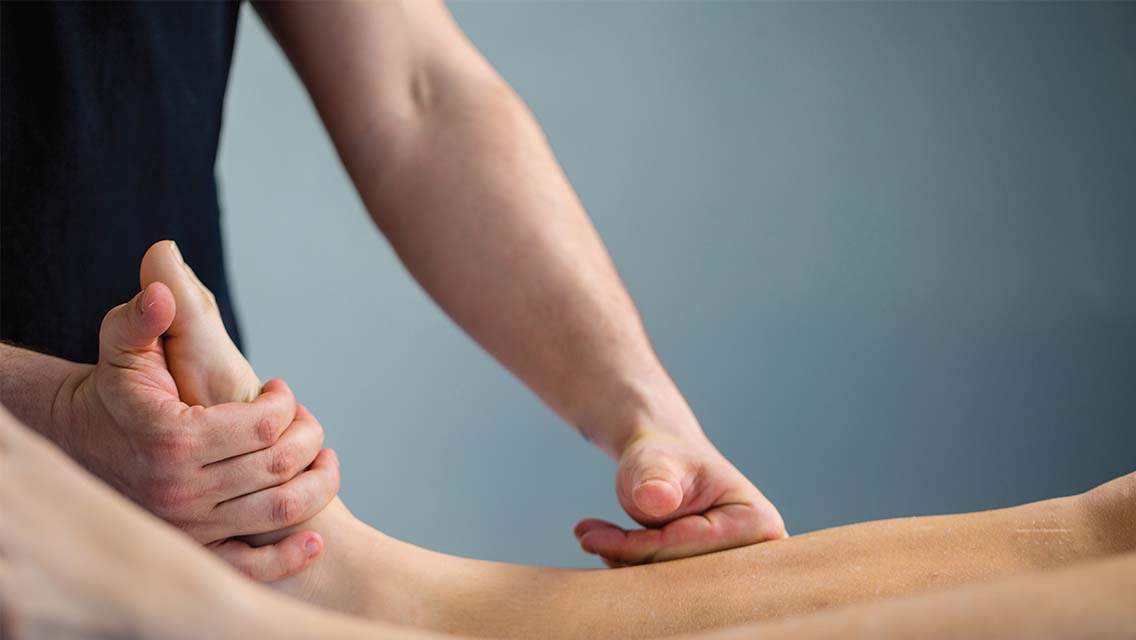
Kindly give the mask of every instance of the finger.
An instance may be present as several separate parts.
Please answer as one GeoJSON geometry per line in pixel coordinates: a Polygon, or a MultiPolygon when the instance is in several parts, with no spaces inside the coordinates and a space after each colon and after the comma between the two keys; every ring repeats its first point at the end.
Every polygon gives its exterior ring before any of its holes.
{"type": "Polygon", "coordinates": [[[337,455],[330,449],[324,449],[316,458],[309,469],[285,484],[224,502],[214,507],[209,524],[199,525],[193,533],[196,539],[210,540],[275,531],[286,528],[307,520],[323,509],[334,497],[339,487],[339,467],[337,455]]]}
{"type": "Polygon", "coordinates": [[[296,532],[273,544],[259,547],[253,547],[240,539],[225,539],[206,546],[239,572],[257,581],[270,582],[286,578],[298,573],[308,566],[323,551],[324,543],[321,536],[314,531],[296,532]]]}
{"type": "Polygon", "coordinates": [[[645,449],[634,462],[631,471],[632,488],[631,495],[635,508],[650,518],[663,518],[673,513],[681,506],[683,498],[683,483],[687,474],[686,467],[665,452],[649,449],[645,449]]]}
{"type": "Polygon", "coordinates": [[[574,534],[577,539],[578,540],[590,530],[603,527],[614,527],[618,528],[617,525],[605,520],[592,518],[580,521],[574,528],[574,534]]]}
{"type": "Polygon", "coordinates": [[[625,530],[614,525],[594,526],[581,536],[580,545],[585,551],[599,555],[607,559],[628,564],[638,564],[675,559],[738,547],[780,537],[777,531],[779,525],[763,519],[760,511],[749,504],[732,504],[714,508],[704,513],[679,518],[658,529],[625,530]]]}
{"type": "Polygon", "coordinates": [[[283,484],[295,477],[312,463],[322,448],[325,433],[318,421],[301,405],[297,405],[296,418],[274,445],[266,449],[224,460],[206,466],[205,470],[210,476],[209,481],[214,488],[215,502],[220,502],[283,484]]]}
{"type": "Polygon", "coordinates": [[[197,423],[194,427],[201,456],[207,462],[212,463],[272,447],[296,417],[296,403],[292,391],[283,380],[274,379],[265,384],[260,395],[250,403],[237,402],[220,404],[208,408],[197,406],[188,409],[194,412],[197,423]]]}
{"type": "Polygon", "coordinates": [[[130,301],[114,308],[105,315],[99,331],[99,359],[118,366],[129,366],[129,356],[137,352],[154,346],[155,340],[168,329],[176,313],[175,301],[168,287],[160,283],[154,283],[144,289],[130,301]]]}

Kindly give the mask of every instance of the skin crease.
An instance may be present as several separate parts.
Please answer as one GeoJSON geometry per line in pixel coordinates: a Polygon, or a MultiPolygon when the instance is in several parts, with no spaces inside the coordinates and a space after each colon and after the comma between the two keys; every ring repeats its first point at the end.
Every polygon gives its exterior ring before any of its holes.
{"type": "MultiPolygon", "coordinates": [[[[241,578],[182,534],[134,506],[78,466],[41,437],[23,427],[0,406],[0,636],[17,640],[84,638],[208,638],[242,640],[250,635],[277,638],[455,638],[349,617],[282,597],[241,578]]],[[[1105,558],[1001,581],[824,611],[819,613],[687,636],[688,640],[752,637],[798,639],[827,637],[858,638],[1129,638],[1136,634],[1136,610],[1131,605],[1131,594],[1136,592],[1136,552],[1121,552],[1121,547],[1132,548],[1136,479],[1131,475],[1090,491],[1082,502],[1103,548],[1112,551],[1105,558]]],[[[521,624],[545,612],[522,607],[502,612],[521,624]]],[[[639,572],[677,563],[603,572],[611,574],[639,572]]],[[[733,581],[724,578],[716,591],[728,593],[733,581]]],[[[605,615],[618,615],[618,601],[605,615]]],[[[826,533],[839,539],[840,529],[826,533]]],[[[941,523],[953,527],[950,516],[941,523]]]]}
{"type": "MultiPolygon", "coordinates": [[[[327,551],[303,573],[275,584],[279,589],[317,604],[362,616],[460,634],[497,637],[645,637],[688,632],[811,612],[819,609],[1010,576],[1136,549],[1136,477],[1135,473],[1082,496],[1055,499],[1007,509],[970,514],[870,522],[676,561],[605,571],[562,570],[477,561],[438,554],[390,538],[356,520],[339,500],[305,526],[319,531],[327,541],[327,551]]],[[[215,381],[227,372],[255,376],[246,364],[225,361],[237,353],[219,338],[220,315],[207,309],[181,325],[182,347],[217,369],[207,376],[215,381]]],[[[201,286],[168,243],[159,243],[147,253],[145,268],[165,276],[174,295],[198,295],[201,286]]],[[[189,385],[206,377],[194,376],[186,384],[187,393],[202,393],[189,385]]],[[[256,387],[233,380],[233,389],[256,387]]]]}

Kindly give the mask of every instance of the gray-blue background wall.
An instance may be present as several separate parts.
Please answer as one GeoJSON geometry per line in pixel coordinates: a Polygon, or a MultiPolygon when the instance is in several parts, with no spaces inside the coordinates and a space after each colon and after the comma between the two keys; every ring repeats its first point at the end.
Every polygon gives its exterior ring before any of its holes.
{"type": "MultiPolygon", "coordinates": [[[[1079,491],[1136,467],[1136,5],[626,3],[458,3],[451,8],[466,32],[536,113],[637,301],[658,351],[717,445],[776,502],[793,533],[872,518],[983,509],[1079,491]]],[[[220,166],[230,267],[251,358],[262,377],[284,376],[320,418],[343,463],[343,498],[358,515],[388,533],[434,549],[475,557],[544,564],[596,566],[575,547],[570,527],[583,516],[623,519],[612,490],[613,465],[558,420],[451,323],[409,278],[364,213],[298,81],[254,14],[245,8],[229,95],[220,166]]]]}

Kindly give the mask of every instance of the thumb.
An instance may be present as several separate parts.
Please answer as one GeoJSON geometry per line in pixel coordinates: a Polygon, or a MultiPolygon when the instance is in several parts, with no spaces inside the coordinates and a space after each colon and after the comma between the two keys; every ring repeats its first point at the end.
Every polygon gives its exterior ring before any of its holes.
{"type": "Polygon", "coordinates": [[[654,518],[663,518],[673,513],[681,506],[684,496],[683,485],[684,475],[684,467],[665,452],[645,449],[638,452],[638,459],[633,462],[631,477],[631,497],[635,507],[647,516],[654,518]]]}
{"type": "Polygon", "coordinates": [[[128,302],[114,308],[104,317],[99,334],[99,356],[101,360],[116,364],[123,364],[125,357],[148,348],[168,329],[175,315],[175,303],[172,293],[164,284],[154,283],[147,287],[128,302]]]}

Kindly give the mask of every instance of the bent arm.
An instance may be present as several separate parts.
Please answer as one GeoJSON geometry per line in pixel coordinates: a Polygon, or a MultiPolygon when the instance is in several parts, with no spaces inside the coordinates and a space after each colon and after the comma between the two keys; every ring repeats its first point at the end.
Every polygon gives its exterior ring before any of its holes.
{"type": "Polygon", "coordinates": [[[260,4],[256,7],[301,76],[371,216],[417,281],[457,323],[567,421],[613,456],[638,426],[650,424],[700,435],[702,431],[651,347],[638,314],[603,245],[529,110],[464,36],[440,2],[347,3],[317,6],[300,3],[260,4]]]}

